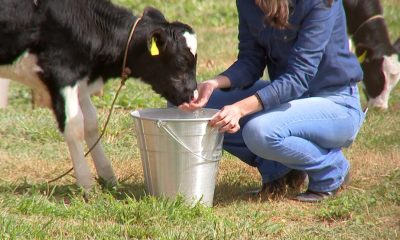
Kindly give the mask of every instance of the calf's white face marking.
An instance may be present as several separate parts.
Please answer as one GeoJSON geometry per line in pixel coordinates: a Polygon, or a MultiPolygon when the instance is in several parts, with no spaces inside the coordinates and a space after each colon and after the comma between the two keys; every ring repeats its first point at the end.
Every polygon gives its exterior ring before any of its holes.
{"type": "Polygon", "coordinates": [[[390,92],[393,88],[394,88],[400,79],[400,62],[397,55],[395,54],[394,54],[390,56],[384,56],[383,66],[382,66],[385,77],[385,81],[388,82],[389,86],[388,87],[390,92]]]}
{"type": "Polygon", "coordinates": [[[195,34],[187,32],[186,32],[182,35],[185,37],[186,41],[186,43],[191,52],[194,56],[196,56],[197,50],[197,38],[195,34]]]}
{"type": "Polygon", "coordinates": [[[400,79],[400,62],[396,54],[391,56],[386,56],[382,57],[384,58],[382,65],[382,70],[384,74],[385,77],[384,88],[381,94],[375,98],[371,98],[368,102],[368,105],[378,107],[383,109],[387,109],[388,107],[388,102],[390,93],[394,88],[399,81],[400,79]]]}

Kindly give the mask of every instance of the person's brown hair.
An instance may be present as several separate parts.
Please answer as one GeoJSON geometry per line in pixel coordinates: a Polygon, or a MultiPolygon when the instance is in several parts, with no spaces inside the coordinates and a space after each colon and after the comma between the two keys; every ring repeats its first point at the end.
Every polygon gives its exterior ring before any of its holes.
{"type": "MultiPolygon", "coordinates": [[[[255,0],[255,2],[265,14],[265,21],[271,25],[272,26],[281,29],[287,28],[290,25],[288,21],[290,12],[290,3],[289,5],[290,0],[255,0]]],[[[334,0],[327,0],[329,5],[331,5],[333,1],[334,0]]]]}

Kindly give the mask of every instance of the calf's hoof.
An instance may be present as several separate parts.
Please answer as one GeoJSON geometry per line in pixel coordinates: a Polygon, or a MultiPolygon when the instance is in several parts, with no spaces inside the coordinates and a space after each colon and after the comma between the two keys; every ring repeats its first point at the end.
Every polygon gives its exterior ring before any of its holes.
{"type": "Polygon", "coordinates": [[[105,178],[101,177],[100,177],[95,180],[101,185],[103,189],[115,189],[118,184],[118,182],[117,178],[113,177],[114,178],[108,179],[106,180],[105,178]]]}

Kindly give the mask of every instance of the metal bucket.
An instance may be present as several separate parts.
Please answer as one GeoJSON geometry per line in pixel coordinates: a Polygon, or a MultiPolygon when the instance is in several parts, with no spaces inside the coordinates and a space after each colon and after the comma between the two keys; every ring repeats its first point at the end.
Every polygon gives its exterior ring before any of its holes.
{"type": "Polygon", "coordinates": [[[219,133],[218,130],[209,126],[208,122],[211,118],[218,110],[212,109],[201,109],[191,113],[183,112],[176,108],[165,108],[163,109],[148,109],[135,111],[131,113],[135,121],[135,128],[138,144],[140,151],[146,188],[149,194],[156,196],[162,196],[170,198],[175,198],[178,194],[182,195],[189,204],[199,202],[207,206],[212,206],[218,165],[222,155],[222,148],[223,134],[219,133]]]}

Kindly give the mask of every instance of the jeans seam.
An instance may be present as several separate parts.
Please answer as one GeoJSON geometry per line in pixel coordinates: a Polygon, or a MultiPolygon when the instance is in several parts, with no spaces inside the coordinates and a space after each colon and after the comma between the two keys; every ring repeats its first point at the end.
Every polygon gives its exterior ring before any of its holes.
{"type": "MultiPolygon", "coordinates": [[[[295,124],[300,123],[304,121],[318,121],[325,120],[328,118],[312,118],[314,119],[309,119],[295,120],[286,123],[281,126],[276,127],[279,128],[285,127],[291,124],[295,124]]],[[[349,117],[347,116],[348,117],[343,117],[331,119],[332,120],[343,120],[349,117]]],[[[282,137],[280,142],[282,142],[286,137],[282,137]]],[[[298,136],[291,135],[287,137],[291,137],[292,136],[296,137],[298,136]]],[[[352,124],[353,128],[353,132],[354,130],[354,124],[352,124]]],[[[317,145],[319,144],[313,143],[317,145]]],[[[306,140],[308,140],[307,138],[306,140]]],[[[290,148],[289,150],[291,150],[290,148]]],[[[310,154],[309,156],[311,156],[310,154]]]]}
{"type": "MultiPolygon", "coordinates": [[[[311,118],[309,119],[293,120],[291,122],[287,122],[282,125],[283,126],[288,126],[290,124],[297,123],[305,121],[316,121],[327,120],[328,118],[311,118]]],[[[349,115],[346,115],[348,116],[333,118],[329,118],[330,121],[331,120],[341,120],[345,119],[349,117],[349,115]]]]}

